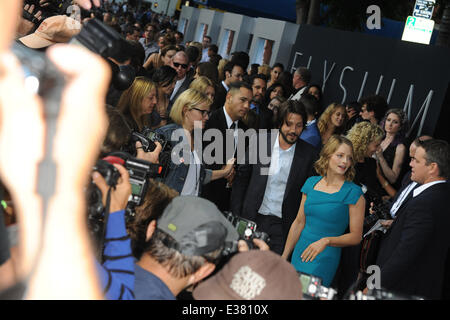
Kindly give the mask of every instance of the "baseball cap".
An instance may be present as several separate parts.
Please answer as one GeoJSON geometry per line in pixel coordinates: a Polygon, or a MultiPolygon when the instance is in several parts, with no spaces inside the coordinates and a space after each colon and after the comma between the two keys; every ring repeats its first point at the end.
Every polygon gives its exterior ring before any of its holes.
{"type": "Polygon", "coordinates": [[[34,49],[40,49],[58,43],[67,43],[70,39],[81,31],[81,25],[79,21],[64,15],[56,15],[48,18],[43,21],[35,32],[18,39],[27,47],[34,49]]]}
{"type": "Polygon", "coordinates": [[[294,267],[280,256],[271,251],[251,250],[246,252],[242,252],[235,255],[228,261],[218,273],[199,284],[193,292],[193,297],[198,300],[300,300],[302,297],[302,288],[300,280],[294,267]]]}
{"type": "Polygon", "coordinates": [[[162,215],[157,221],[157,228],[163,231],[176,240],[177,245],[176,250],[188,256],[201,255],[212,252],[224,246],[226,242],[231,243],[239,240],[239,236],[236,230],[233,226],[224,216],[214,203],[202,198],[194,196],[179,196],[174,198],[164,211],[162,215]]]}

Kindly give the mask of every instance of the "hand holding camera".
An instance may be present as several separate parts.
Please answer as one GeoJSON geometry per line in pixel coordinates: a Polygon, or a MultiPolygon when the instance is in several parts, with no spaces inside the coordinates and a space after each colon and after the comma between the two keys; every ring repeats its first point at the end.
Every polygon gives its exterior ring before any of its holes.
{"type": "Polygon", "coordinates": [[[159,163],[159,156],[162,150],[162,146],[157,140],[155,143],[156,146],[154,150],[146,152],[140,141],[136,141],[136,149],[137,153],[136,158],[147,161],[151,163],[155,163],[155,164],[159,163]]]}
{"type": "Polygon", "coordinates": [[[118,164],[113,164],[120,174],[120,176],[115,187],[112,188],[108,185],[105,179],[99,172],[95,171],[92,173],[93,182],[100,190],[102,194],[102,201],[104,206],[106,205],[106,201],[108,189],[111,188],[110,207],[110,212],[114,212],[118,211],[123,210],[127,207],[128,201],[131,194],[131,185],[129,181],[129,174],[127,170],[122,166],[118,164]]]}
{"type": "Polygon", "coordinates": [[[23,9],[22,18],[21,18],[17,28],[17,36],[21,37],[25,36],[34,31],[39,25],[43,18],[41,10],[33,4],[32,5],[26,4],[23,9]]]}

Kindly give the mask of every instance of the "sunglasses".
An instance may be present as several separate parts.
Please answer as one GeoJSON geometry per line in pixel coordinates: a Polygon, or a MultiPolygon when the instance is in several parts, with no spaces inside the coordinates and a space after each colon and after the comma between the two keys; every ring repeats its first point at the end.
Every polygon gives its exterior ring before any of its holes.
{"type": "Polygon", "coordinates": [[[174,67],[177,68],[180,66],[184,69],[187,69],[188,65],[186,64],[182,64],[175,62],[173,62],[174,67]]]}

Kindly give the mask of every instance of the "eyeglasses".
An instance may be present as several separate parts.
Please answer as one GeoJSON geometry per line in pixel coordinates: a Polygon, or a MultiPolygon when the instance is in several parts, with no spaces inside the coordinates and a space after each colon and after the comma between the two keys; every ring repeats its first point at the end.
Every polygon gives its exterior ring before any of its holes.
{"type": "Polygon", "coordinates": [[[186,64],[182,64],[175,62],[173,62],[174,67],[177,68],[180,66],[184,69],[187,69],[188,65],[186,64]]]}
{"type": "Polygon", "coordinates": [[[200,112],[201,112],[203,118],[206,115],[208,115],[208,117],[210,116],[211,112],[212,111],[199,109],[194,107],[193,107],[190,109],[196,110],[200,112]]]}

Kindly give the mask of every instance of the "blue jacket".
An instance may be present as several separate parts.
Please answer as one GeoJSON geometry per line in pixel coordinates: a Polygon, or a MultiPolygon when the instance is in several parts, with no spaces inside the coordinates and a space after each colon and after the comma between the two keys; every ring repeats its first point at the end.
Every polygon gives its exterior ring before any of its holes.
{"type": "Polygon", "coordinates": [[[308,126],[305,127],[301,135],[300,134],[300,139],[301,139],[309,143],[315,147],[320,150],[322,146],[322,142],[320,133],[317,126],[317,119],[316,121],[308,126]]]}
{"type": "MultiPolygon", "coordinates": [[[[171,158],[169,162],[168,172],[166,176],[163,181],[164,183],[175,190],[180,193],[182,192],[189,169],[189,165],[179,160],[178,163],[174,163],[171,158]]],[[[172,123],[157,129],[156,132],[165,136],[166,140],[171,144],[172,149],[179,144],[183,142],[183,137],[180,137],[179,140],[172,140],[172,135],[175,130],[182,129],[182,126],[172,123]]],[[[199,194],[201,194],[203,184],[208,184],[211,180],[212,174],[212,170],[206,169],[202,163],[200,171],[199,194]]],[[[174,155],[174,152],[176,157],[176,151],[172,151],[172,159],[174,155]]]]}

